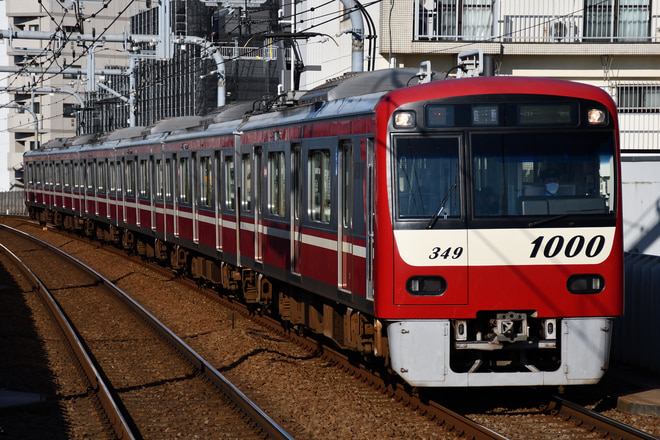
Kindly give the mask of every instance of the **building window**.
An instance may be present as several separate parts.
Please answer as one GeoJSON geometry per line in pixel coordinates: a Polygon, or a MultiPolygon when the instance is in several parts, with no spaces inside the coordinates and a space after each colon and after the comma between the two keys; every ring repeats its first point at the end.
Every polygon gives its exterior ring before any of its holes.
{"type": "Polygon", "coordinates": [[[621,113],[660,113],[660,85],[617,85],[618,109],[621,113]]]}
{"type": "Polygon", "coordinates": [[[63,117],[68,117],[75,118],[76,114],[77,105],[75,104],[70,104],[64,103],[63,106],[63,117]]]}
{"type": "Polygon", "coordinates": [[[419,37],[425,39],[478,41],[491,38],[494,19],[493,10],[494,0],[419,0],[419,37]]]}
{"type": "Polygon", "coordinates": [[[650,35],[650,0],[585,0],[585,13],[584,36],[587,41],[609,41],[615,37],[619,41],[641,41],[648,40],[650,35]]]}

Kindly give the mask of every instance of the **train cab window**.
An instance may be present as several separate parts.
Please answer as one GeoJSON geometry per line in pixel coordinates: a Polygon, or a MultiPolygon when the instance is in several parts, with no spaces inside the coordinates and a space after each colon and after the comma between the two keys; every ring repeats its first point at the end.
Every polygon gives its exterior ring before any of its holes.
{"type": "Polygon", "coordinates": [[[242,157],[242,177],[241,200],[241,205],[243,210],[247,211],[251,211],[252,204],[251,195],[251,184],[252,180],[251,167],[251,156],[248,154],[244,154],[242,157]]]}
{"type": "Polygon", "coordinates": [[[203,206],[212,207],[214,203],[213,178],[212,172],[213,168],[212,157],[200,157],[200,174],[199,172],[200,179],[199,183],[200,187],[200,202],[203,206]]]}
{"type": "Polygon", "coordinates": [[[191,190],[190,161],[189,157],[179,158],[178,177],[178,201],[181,203],[191,203],[191,190]]]}
{"type": "Polygon", "coordinates": [[[270,152],[268,155],[268,207],[270,214],[284,216],[286,212],[286,202],[285,181],[286,171],[285,156],[284,152],[270,152]]]}
{"type": "Polygon", "coordinates": [[[235,210],[235,169],[233,157],[227,156],[224,163],[225,169],[224,175],[225,181],[225,185],[224,185],[226,193],[225,196],[225,205],[227,209],[232,211],[235,210]]]}
{"type": "Polygon", "coordinates": [[[125,163],[125,187],[126,195],[134,198],[136,194],[135,189],[135,165],[133,160],[127,160],[125,163]]]}
{"type": "Polygon", "coordinates": [[[459,218],[461,214],[461,194],[459,170],[459,137],[419,137],[397,136],[395,140],[395,183],[397,200],[396,209],[396,217],[400,220],[421,220],[430,222],[434,218],[438,220],[450,218],[459,218]]]}
{"type": "Polygon", "coordinates": [[[556,132],[503,134],[473,134],[472,139],[472,171],[474,194],[473,210],[475,217],[565,215],[609,214],[615,209],[613,205],[615,184],[614,153],[614,140],[612,132],[556,132]]]}
{"type": "Polygon", "coordinates": [[[330,151],[326,149],[321,150],[313,150],[309,152],[308,163],[308,168],[310,177],[309,182],[309,213],[312,221],[324,223],[330,223],[331,219],[331,215],[332,173],[330,167],[330,151]]]}
{"type": "Polygon", "coordinates": [[[139,180],[139,188],[140,198],[145,199],[150,199],[150,178],[151,174],[150,169],[150,161],[145,159],[140,161],[139,180]]]}

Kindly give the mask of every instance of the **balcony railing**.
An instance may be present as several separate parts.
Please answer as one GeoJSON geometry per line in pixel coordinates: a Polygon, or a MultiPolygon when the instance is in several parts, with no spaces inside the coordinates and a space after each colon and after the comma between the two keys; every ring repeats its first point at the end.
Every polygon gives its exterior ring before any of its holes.
{"type": "Polygon", "coordinates": [[[649,0],[415,0],[415,13],[414,34],[415,40],[446,41],[480,41],[524,43],[660,43],[660,2],[649,0]]]}

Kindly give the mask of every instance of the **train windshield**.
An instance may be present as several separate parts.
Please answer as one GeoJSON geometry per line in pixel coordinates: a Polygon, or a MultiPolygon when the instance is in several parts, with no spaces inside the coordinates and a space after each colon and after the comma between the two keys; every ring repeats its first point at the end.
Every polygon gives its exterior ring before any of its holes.
{"type": "Polygon", "coordinates": [[[470,140],[471,148],[473,203],[473,213],[475,218],[503,216],[557,216],[607,214],[614,212],[615,182],[614,140],[612,132],[565,132],[557,131],[538,133],[473,133],[470,140]]]}
{"type": "Polygon", "coordinates": [[[531,225],[532,217],[553,219],[558,217],[591,216],[611,216],[615,211],[616,169],[614,136],[612,131],[544,131],[516,132],[475,132],[458,135],[411,136],[405,135],[394,136],[395,168],[395,216],[398,221],[421,227],[450,227],[451,220],[514,218],[531,225]]]}
{"type": "Polygon", "coordinates": [[[397,218],[403,219],[429,220],[434,217],[456,218],[461,216],[461,189],[459,179],[459,138],[455,136],[426,138],[401,136],[396,138],[396,182],[398,198],[397,218]]]}

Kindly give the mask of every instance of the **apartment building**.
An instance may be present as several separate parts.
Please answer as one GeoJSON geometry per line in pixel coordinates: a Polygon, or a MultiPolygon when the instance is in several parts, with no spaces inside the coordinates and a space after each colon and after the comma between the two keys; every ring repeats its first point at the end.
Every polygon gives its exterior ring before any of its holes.
{"type": "Polygon", "coordinates": [[[357,29],[340,1],[329,4],[320,0],[308,0],[297,5],[298,29],[320,34],[301,43],[303,62],[309,69],[302,74],[304,86],[313,87],[351,70],[351,34],[363,33],[364,65],[408,67],[418,67],[422,61],[430,61],[433,70],[441,75],[455,75],[458,53],[480,50],[493,57],[495,74],[554,78],[588,83],[605,89],[618,104],[623,159],[625,249],[660,255],[660,2],[651,0],[392,0],[370,3],[362,2],[363,9],[373,18],[376,33],[368,28],[365,13],[362,27],[357,29]],[[374,39],[378,42],[376,55],[367,48],[374,39]],[[313,67],[323,66],[322,71],[313,67]]]}
{"type": "MultiPolygon", "coordinates": [[[[5,0],[7,25],[1,29],[31,32],[35,35],[52,34],[52,38],[44,39],[4,38],[8,59],[8,64],[2,64],[0,75],[6,79],[4,86],[9,89],[8,100],[10,104],[30,108],[36,113],[38,128],[38,140],[40,144],[55,138],[69,137],[76,134],[76,109],[85,93],[92,85],[88,79],[88,64],[92,58],[96,69],[121,69],[129,64],[122,44],[105,42],[103,35],[121,35],[128,27],[129,14],[150,3],[145,0],[132,2],[122,1],[105,2],[101,0],[44,0],[40,2],[19,0],[5,0]],[[98,36],[98,41],[92,43],[67,38],[70,33],[81,33],[98,36]],[[31,91],[39,89],[57,89],[52,92],[31,91]],[[58,73],[68,68],[69,73],[58,73]]],[[[11,173],[21,166],[23,153],[36,146],[35,131],[35,120],[31,113],[19,107],[10,109],[7,118],[7,129],[9,133],[7,164],[11,173]]],[[[11,178],[11,185],[17,185],[18,175],[11,178]]]]}

